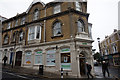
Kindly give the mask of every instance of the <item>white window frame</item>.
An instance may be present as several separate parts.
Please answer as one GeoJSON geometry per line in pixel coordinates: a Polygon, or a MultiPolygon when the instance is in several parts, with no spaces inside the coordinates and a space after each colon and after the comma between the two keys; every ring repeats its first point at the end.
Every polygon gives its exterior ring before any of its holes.
{"type": "Polygon", "coordinates": [[[76,1],[75,4],[76,9],[77,11],[81,11],[82,13],[82,4],[80,2],[76,1]]]}
{"type": "Polygon", "coordinates": [[[40,27],[39,37],[38,40],[41,40],[41,26],[37,25],[38,26],[33,26],[29,27],[28,38],[28,40],[33,40],[38,38],[36,38],[37,32],[37,27],[40,27]],[[34,32],[33,30],[34,33],[31,33],[31,30],[29,29],[34,28],[34,32]],[[32,38],[34,39],[30,38],[30,34],[33,34],[34,38],[32,38]]]}
{"type": "Polygon", "coordinates": [[[55,7],[54,5],[53,13],[56,14],[60,12],[61,12],[61,6],[60,5],[56,5],[55,7]]]}

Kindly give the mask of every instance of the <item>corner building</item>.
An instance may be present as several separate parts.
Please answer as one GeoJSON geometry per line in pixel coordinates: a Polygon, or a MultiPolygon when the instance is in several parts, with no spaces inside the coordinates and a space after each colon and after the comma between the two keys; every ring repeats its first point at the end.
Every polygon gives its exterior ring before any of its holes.
{"type": "Polygon", "coordinates": [[[92,36],[92,31],[91,33],[92,24],[88,23],[88,19],[89,15],[87,12],[87,2],[52,2],[45,4],[44,3],[39,1],[40,0],[34,0],[29,7],[26,12],[24,12],[4,21],[3,24],[3,33],[2,37],[3,45],[3,55],[7,55],[8,57],[8,64],[10,64],[14,63],[14,66],[20,66],[29,68],[38,69],[40,65],[44,65],[44,71],[52,72],[58,74],[60,74],[61,67],[63,70],[68,72],[68,75],[71,75],[76,77],[80,77],[86,75],[86,73],[85,62],[88,61],[93,67],[93,59],[91,50],[92,48],[92,41],[93,43],[92,36]]]}

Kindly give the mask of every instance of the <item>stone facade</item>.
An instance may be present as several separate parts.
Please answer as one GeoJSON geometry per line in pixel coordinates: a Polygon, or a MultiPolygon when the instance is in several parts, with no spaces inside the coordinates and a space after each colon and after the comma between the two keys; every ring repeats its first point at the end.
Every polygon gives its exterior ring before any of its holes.
{"type": "MultiPolygon", "coordinates": [[[[92,25],[88,23],[88,19],[89,15],[86,11],[87,11],[87,2],[77,2],[79,3],[71,2],[51,2],[47,4],[45,4],[41,2],[35,2],[33,1],[29,7],[26,12],[17,15],[3,22],[3,33],[2,37],[3,41],[3,54],[7,55],[8,57],[8,64],[14,64],[14,66],[19,66],[37,69],[39,68],[39,65],[44,65],[44,71],[53,72],[57,74],[60,74],[61,67],[62,68],[69,73],[68,74],[76,77],[80,77],[86,75],[86,74],[85,62],[88,61],[93,67],[92,47],[92,41],[93,43],[92,37],[90,37],[91,33],[90,29],[92,25]],[[81,10],[75,10],[77,9],[76,4],[79,4],[79,9],[81,10]],[[24,24],[21,24],[22,21],[25,16],[24,24]],[[22,32],[23,32],[23,36],[22,38],[20,34],[22,32]],[[10,27],[7,27],[9,23],[10,27]],[[16,24],[17,21],[17,26],[16,24]]],[[[92,69],[92,73],[94,73],[93,71],[92,69]]]]}

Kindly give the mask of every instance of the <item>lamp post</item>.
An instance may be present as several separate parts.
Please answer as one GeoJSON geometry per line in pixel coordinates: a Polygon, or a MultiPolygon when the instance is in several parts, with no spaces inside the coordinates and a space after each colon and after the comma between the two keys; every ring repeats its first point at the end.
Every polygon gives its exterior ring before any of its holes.
{"type": "Polygon", "coordinates": [[[102,60],[102,56],[100,43],[100,38],[98,36],[97,40],[98,40],[99,51],[101,58],[101,62],[102,60]]]}

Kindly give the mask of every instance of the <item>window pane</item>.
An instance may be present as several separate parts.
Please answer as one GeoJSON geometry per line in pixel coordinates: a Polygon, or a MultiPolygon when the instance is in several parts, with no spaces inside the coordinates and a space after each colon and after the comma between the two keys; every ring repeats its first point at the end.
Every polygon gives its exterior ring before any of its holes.
{"type": "Polygon", "coordinates": [[[78,21],[78,32],[84,32],[84,24],[80,21],[78,21]]]}
{"type": "Polygon", "coordinates": [[[53,30],[54,34],[53,32],[54,36],[60,35],[61,33],[61,24],[62,23],[58,22],[54,24],[54,29],[53,27],[54,32],[53,30]]]}
{"type": "Polygon", "coordinates": [[[54,66],[55,66],[55,50],[51,50],[47,51],[47,65],[54,66]]]}
{"type": "Polygon", "coordinates": [[[25,57],[25,64],[31,64],[31,52],[26,52],[25,57]]]}
{"type": "Polygon", "coordinates": [[[60,11],[60,5],[58,5],[54,7],[54,14],[61,12],[60,11]]]}
{"type": "Polygon", "coordinates": [[[36,38],[37,39],[39,39],[40,35],[40,26],[37,26],[36,38]]]}

